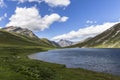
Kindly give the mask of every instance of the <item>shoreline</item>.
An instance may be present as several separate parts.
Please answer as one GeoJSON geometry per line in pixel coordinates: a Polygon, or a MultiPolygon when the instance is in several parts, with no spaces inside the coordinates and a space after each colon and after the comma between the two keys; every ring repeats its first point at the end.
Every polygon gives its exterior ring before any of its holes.
{"type": "MultiPolygon", "coordinates": [[[[58,50],[71,49],[69,48],[63,48],[65,49],[61,48],[63,49],[54,49],[41,52],[34,53],[29,55],[27,55],[28,59],[41,61],[47,63],[55,64],[61,65],[68,69],[83,69],[89,71],[100,73],[107,74],[115,76],[120,76],[120,74],[116,74],[107,72],[97,71],[83,68],[79,67],[76,68],[72,67],[67,67],[67,65],[65,64],[61,64],[56,62],[56,63],[55,62],[51,62],[38,59],[34,58],[33,56],[34,54],[43,53],[51,51],[58,50]]],[[[97,49],[99,48],[95,48],[93,49],[97,49]]],[[[103,49],[107,49],[109,48],[105,48],[103,49]]],[[[70,48],[73,49],[75,48],[70,48]]],[[[78,49],[77,47],[76,49],[78,49]]],[[[92,49],[91,47],[90,49],[92,49]]],[[[81,49],[81,48],[80,47],[80,49],[81,49]]],[[[82,47],[82,49],[83,49],[83,48],[82,47]]],[[[84,47],[84,49],[85,49],[85,48],[84,47]]]]}
{"type": "Polygon", "coordinates": [[[44,48],[27,47],[20,48],[12,47],[10,48],[1,48],[0,51],[1,52],[0,54],[1,58],[0,59],[2,66],[0,66],[0,71],[1,69],[0,75],[0,79],[3,80],[3,79],[6,80],[10,79],[13,80],[41,80],[39,79],[46,80],[78,80],[110,80],[120,80],[120,76],[117,76],[109,74],[97,72],[84,69],[80,68],[75,69],[71,68],[66,68],[66,66],[65,65],[57,64],[53,63],[45,62],[38,60],[28,58],[28,55],[33,54],[40,52],[44,52],[50,50],[54,50],[51,48],[52,49],[44,48]]]}

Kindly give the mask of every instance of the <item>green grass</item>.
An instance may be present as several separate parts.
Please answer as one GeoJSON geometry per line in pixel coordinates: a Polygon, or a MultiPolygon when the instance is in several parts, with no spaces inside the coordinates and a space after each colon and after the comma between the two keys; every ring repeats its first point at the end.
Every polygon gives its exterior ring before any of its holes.
{"type": "Polygon", "coordinates": [[[48,40],[44,39],[40,40],[41,39],[32,39],[28,37],[16,34],[8,33],[10,32],[2,31],[0,29],[0,80],[120,80],[120,76],[115,76],[108,74],[100,73],[86,70],[82,69],[78,68],[80,69],[65,68],[65,66],[63,65],[56,64],[44,62],[43,61],[33,60],[28,58],[28,55],[35,53],[49,50],[54,49],[55,49],[55,46],[51,45],[51,44],[48,40]]]}
{"type": "Polygon", "coordinates": [[[26,46],[22,47],[16,46],[6,46],[2,47],[1,45],[0,50],[0,80],[120,80],[120,77],[118,76],[114,76],[109,74],[99,73],[82,69],[73,69],[65,68],[65,66],[63,65],[49,63],[36,60],[32,60],[27,57],[27,55],[38,52],[45,51],[50,49],[52,48],[45,48],[37,46],[26,46]]]}
{"type": "Polygon", "coordinates": [[[32,38],[18,34],[14,33],[10,33],[2,30],[0,30],[0,45],[4,45],[2,46],[7,45],[12,45],[13,46],[14,45],[21,46],[25,45],[23,46],[38,46],[51,47],[51,48],[54,47],[58,47],[56,46],[52,44],[51,44],[49,40],[48,41],[37,38],[32,38]]]}

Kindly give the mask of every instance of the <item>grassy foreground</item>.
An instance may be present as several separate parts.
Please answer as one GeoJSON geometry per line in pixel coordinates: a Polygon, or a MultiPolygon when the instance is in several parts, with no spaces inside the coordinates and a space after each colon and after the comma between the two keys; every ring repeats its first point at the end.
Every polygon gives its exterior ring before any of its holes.
{"type": "Polygon", "coordinates": [[[49,50],[49,48],[45,48],[34,46],[26,46],[22,47],[12,46],[14,47],[8,46],[3,46],[5,47],[0,47],[0,80],[120,80],[120,76],[114,76],[107,74],[99,73],[86,70],[82,69],[68,69],[63,65],[49,63],[36,60],[34,60],[28,59],[27,55],[38,52],[43,51],[49,50]]]}

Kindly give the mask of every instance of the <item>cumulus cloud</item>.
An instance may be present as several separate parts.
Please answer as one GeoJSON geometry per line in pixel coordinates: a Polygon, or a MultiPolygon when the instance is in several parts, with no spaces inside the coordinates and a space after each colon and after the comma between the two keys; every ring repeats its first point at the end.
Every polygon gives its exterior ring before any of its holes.
{"type": "Polygon", "coordinates": [[[19,3],[30,2],[39,2],[37,3],[44,2],[48,4],[48,5],[52,7],[56,7],[60,6],[61,8],[61,6],[65,7],[69,5],[71,3],[70,0],[11,0],[14,1],[18,1],[19,3]]]}
{"type": "Polygon", "coordinates": [[[0,0],[0,7],[2,7],[6,6],[4,2],[4,0],[0,0]]]}
{"type": "Polygon", "coordinates": [[[77,31],[72,31],[66,34],[56,36],[51,39],[54,40],[58,40],[63,39],[72,40],[76,39],[83,40],[89,37],[93,37],[99,34],[108,29],[114,25],[120,22],[108,22],[100,25],[94,25],[84,28],[82,28],[77,31]]]}
{"type": "Polygon", "coordinates": [[[59,15],[55,13],[53,13],[50,15],[45,15],[44,17],[40,17],[42,16],[40,15],[38,10],[34,7],[30,8],[26,8],[25,6],[25,8],[21,8],[17,7],[15,11],[15,14],[14,14],[9,18],[10,22],[5,26],[19,26],[23,28],[27,28],[31,30],[39,30],[43,31],[45,29],[51,27],[49,26],[55,22],[65,22],[68,18],[64,16],[62,17],[59,15]]]}
{"type": "Polygon", "coordinates": [[[0,17],[0,21],[4,20],[7,16],[7,13],[4,14],[4,15],[0,17]]]}

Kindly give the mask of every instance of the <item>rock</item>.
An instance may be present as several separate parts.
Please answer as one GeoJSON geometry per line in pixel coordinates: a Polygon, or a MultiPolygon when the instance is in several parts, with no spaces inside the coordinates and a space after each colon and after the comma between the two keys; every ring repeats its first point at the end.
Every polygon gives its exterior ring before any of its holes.
{"type": "Polygon", "coordinates": [[[10,32],[19,34],[29,37],[34,38],[38,38],[31,30],[24,28],[13,26],[8,26],[10,27],[1,28],[4,30],[10,32]]]}
{"type": "Polygon", "coordinates": [[[58,42],[57,43],[62,47],[70,46],[74,44],[74,42],[67,40],[62,39],[58,42]]]}

